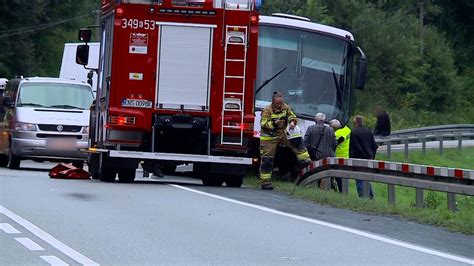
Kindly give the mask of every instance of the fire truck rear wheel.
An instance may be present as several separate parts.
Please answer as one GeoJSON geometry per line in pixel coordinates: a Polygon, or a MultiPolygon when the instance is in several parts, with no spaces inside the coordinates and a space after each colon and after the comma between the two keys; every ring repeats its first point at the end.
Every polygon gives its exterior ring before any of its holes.
{"type": "Polygon", "coordinates": [[[176,171],[177,167],[177,165],[173,165],[165,164],[164,166],[163,164],[163,168],[162,170],[163,174],[168,175],[174,175],[176,171]]]}
{"type": "Polygon", "coordinates": [[[243,182],[243,180],[244,176],[232,176],[230,175],[225,177],[225,182],[227,187],[235,187],[240,188],[242,186],[243,182]]]}
{"type": "Polygon", "coordinates": [[[224,181],[219,175],[207,174],[206,176],[201,178],[204,186],[210,186],[219,187],[223,185],[224,181]]]}
{"type": "Polygon", "coordinates": [[[105,182],[114,182],[116,177],[117,172],[114,169],[110,168],[101,167],[100,172],[100,181],[105,182]]]}
{"type": "Polygon", "coordinates": [[[136,173],[136,169],[132,168],[128,169],[122,169],[118,170],[118,174],[119,182],[122,183],[130,183],[134,182],[136,173]]]}

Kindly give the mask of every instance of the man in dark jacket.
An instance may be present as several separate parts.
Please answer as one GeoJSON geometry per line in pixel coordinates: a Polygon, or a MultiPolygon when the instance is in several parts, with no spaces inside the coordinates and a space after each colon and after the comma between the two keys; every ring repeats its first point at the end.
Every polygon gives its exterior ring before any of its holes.
{"type": "Polygon", "coordinates": [[[374,135],[379,136],[384,136],[382,137],[389,136],[391,133],[391,127],[390,118],[387,112],[384,110],[379,106],[377,106],[374,111],[374,112],[376,116],[376,123],[374,131],[374,135]]]}
{"type": "MultiPolygon", "coordinates": [[[[376,152],[378,147],[376,143],[373,135],[370,129],[363,125],[363,116],[356,116],[354,120],[354,127],[352,130],[350,138],[350,158],[365,159],[370,160],[375,158],[376,152]]],[[[363,182],[359,180],[356,180],[356,184],[359,197],[363,197],[363,182]]],[[[370,196],[371,200],[374,197],[372,188],[369,182],[370,196]]]]}

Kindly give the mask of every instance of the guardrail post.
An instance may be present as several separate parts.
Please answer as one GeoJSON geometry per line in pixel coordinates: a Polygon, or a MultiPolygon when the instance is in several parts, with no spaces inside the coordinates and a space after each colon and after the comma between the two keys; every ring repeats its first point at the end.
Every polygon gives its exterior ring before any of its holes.
{"type": "Polygon", "coordinates": [[[442,136],[440,137],[439,138],[439,143],[440,141],[439,147],[439,151],[440,155],[443,155],[444,151],[444,141],[442,136]]]}
{"type": "Polygon", "coordinates": [[[423,208],[424,206],[424,193],[423,189],[417,188],[416,189],[416,207],[419,208],[423,208]]]}
{"type": "Polygon", "coordinates": [[[342,194],[346,196],[348,195],[349,185],[349,179],[345,178],[341,178],[342,182],[342,194]]]}
{"type": "Polygon", "coordinates": [[[458,149],[461,150],[462,150],[462,142],[463,140],[462,135],[457,135],[458,143],[458,149]]]}
{"type": "Polygon", "coordinates": [[[395,185],[391,184],[388,184],[388,203],[391,204],[395,204],[396,202],[395,185]]]}
{"type": "Polygon", "coordinates": [[[457,210],[456,202],[456,198],[454,193],[449,193],[448,191],[447,196],[448,210],[452,212],[456,212],[457,210]]]}
{"type": "Polygon", "coordinates": [[[424,136],[422,139],[421,137],[422,145],[422,154],[425,155],[426,155],[427,147],[426,143],[426,139],[424,136]]]}
{"type": "Polygon", "coordinates": [[[404,147],[404,155],[405,159],[408,159],[409,157],[409,145],[408,138],[404,138],[406,139],[403,139],[404,147]]]}
{"type": "Polygon", "coordinates": [[[388,159],[391,159],[391,152],[392,154],[391,149],[392,148],[391,145],[392,145],[391,141],[388,141],[386,145],[387,145],[387,155],[388,159]]]}
{"type": "Polygon", "coordinates": [[[325,191],[327,191],[331,190],[331,182],[332,182],[331,178],[326,178],[322,179],[323,181],[323,187],[325,191]]]}
{"type": "Polygon", "coordinates": [[[363,197],[369,199],[370,199],[370,185],[369,181],[363,181],[363,197]]]}

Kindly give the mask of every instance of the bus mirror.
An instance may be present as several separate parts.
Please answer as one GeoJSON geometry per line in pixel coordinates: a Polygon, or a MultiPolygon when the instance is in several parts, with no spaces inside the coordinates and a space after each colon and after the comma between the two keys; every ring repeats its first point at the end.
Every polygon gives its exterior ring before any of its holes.
{"type": "Polygon", "coordinates": [[[78,35],[78,39],[79,41],[87,43],[90,42],[92,34],[92,31],[89,29],[80,29],[78,35]]]}
{"type": "Polygon", "coordinates": [[[77,64],[85,66],[88,65],[89,55],[89,46],[87,45],[79,45],[77,46],[76,55],[76,62],[77,64]]]}
{"type": "Polygon", "coordinates": [[[367,77],[367,73],[368,69],[366,56],[365,54],[360,47],[356,47],[359,52],[360,56],[357,67],[356,78],[356,89],[362,90],[365,86],[367,77]]]}

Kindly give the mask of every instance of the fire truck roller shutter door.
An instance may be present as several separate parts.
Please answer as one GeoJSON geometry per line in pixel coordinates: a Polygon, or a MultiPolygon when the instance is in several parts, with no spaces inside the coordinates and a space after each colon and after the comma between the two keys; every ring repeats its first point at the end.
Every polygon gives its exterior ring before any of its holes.
{"type": "Polygon", "coordinates": [[[159,73],[158,77],[157,108],[170,109],[181,109],[182,105],[187,110],[198,110],[203,111],[209,109],[210,85],[210,77],[212,57],[212,51],[213,33],[214,25],[194,24],[164,23],[160,25],[160,37],[158,69],[159,73]]]}

